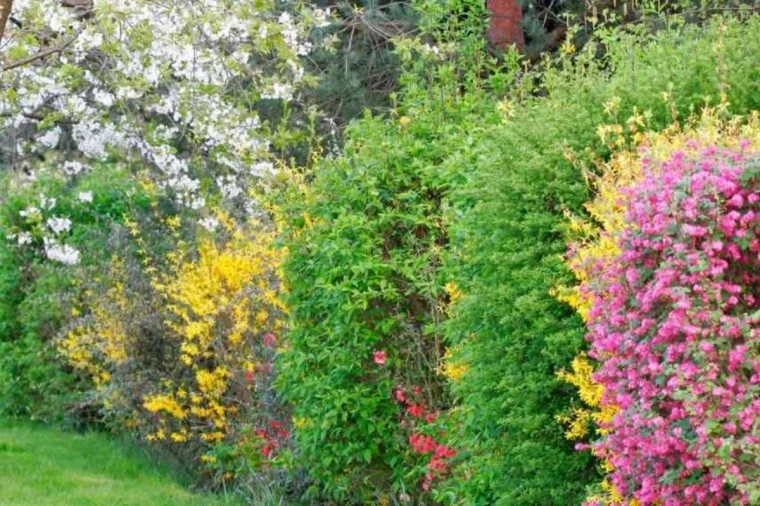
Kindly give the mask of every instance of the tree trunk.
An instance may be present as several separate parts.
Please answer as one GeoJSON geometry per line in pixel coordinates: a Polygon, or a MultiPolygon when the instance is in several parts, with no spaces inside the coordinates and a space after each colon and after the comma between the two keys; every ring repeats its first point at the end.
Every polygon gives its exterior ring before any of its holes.
{"type": "Polygon", "coordinates": [[[2,41],[4,34],[6,25],[11,13],[12,8],[13,0],[0,0],[0,42],[2,41]]]}
{"type": "Polygon", "coordinates": [[[524,49],[524,37],[521,24],[522,10],[519,4],[519,0],[487,0],[487,5],[490,15],[490,20],[488,34],[488,38],[491,45],[499,51],[503,51],[514,44],[521,53],[524,49]]]}

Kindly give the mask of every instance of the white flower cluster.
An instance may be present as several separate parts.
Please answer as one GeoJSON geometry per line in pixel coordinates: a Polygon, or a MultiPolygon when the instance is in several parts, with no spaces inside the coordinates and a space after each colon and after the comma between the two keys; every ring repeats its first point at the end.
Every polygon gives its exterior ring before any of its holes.
{"type": "Polygon", "coordinates": [[[199,224],[208,231],[213,232],[218,227],[219,223],[217,219],[213,217],[207,217],[199,220],[199,224]]]}
{"type": "MultiPolygon", "coordinates": [[[[72,229],[72,222],[68,217],[52,215],[57,203],[56,198],[49,198],[41,193],[38,206],[30,206],[18,212],[19,216],[25,220],[24,230],[8,235],[7,239],[14,240],[20,246],[25,247],[33,244],[35,236],[42,237],[43,246],[42,250],[48,259],[68,265],[75,265],[79,263],[80,257],[80,252],[72,246],[61,242],[62,238],[72,229]]],[[[93,192],[79,192],[78,199],[83,202],[88,203],[93,201],[93,192]]]]}
{"type": "Polygon", "coordinates": [[[249,179],[268,172],[259,165],[268,158],[269,134],[256,114],[250,97],[292,101],[305,75],[299,60],[313,49],[308,37],[312,28],[329,24],[330,11],[315,9],[294,14],[263,9],[257,0],[174,0],[166,3],[149,0],[94,0],[92,12],[85,14],[61,0],[15,0],[12,15],[23,27],[23,32],[10,23],[1,42],[4,54],[32,55],[53,40],[60,50],[31,64],[22,65],[0,74],[0,130],[35,133],[25,141],[16,134],[7,139],[22,139],[13,150],[30,155],[30,160],[49,160],[49,157],[31,157],[34,151],[53,150],[64,142],[78,151],[57,162],[63,172],[72,177],[88,170],[90,164],[118,157],[139,161],[153,169],[157,182],[184,205],[195,210],[206,206],[200,179],[218,183],[217,190],[229,199],[248,194],[249,179]],[[53,125],[39,130],[25,126],[53,125]]]}
{"type": "Polygon", "coordinates": [[[68,265],[75,265],[79,263],[80,257],[80,252],[69,245],[59,244],[54,240],[45,238],[44,244],[45,252],[47,258],[68,265]]]}
{"type": "Polygon", "coordinates": [[[67,232],[71,229],[71,220],[67,218],[61,217],[52,217],[47,220],[48,226],[56,236],[62,233],[67,232]]]}

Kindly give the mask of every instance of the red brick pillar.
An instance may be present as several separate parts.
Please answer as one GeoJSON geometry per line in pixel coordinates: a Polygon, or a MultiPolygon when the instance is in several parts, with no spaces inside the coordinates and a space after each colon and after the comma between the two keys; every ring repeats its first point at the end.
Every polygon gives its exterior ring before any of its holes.
{"type": "Polygon", "coordinates": [[[514,44],[520,52],[524,49],[524,37],[521,24],[522,10],[519,4],[518,0],[487,0],[487,5],[490,15],[490,21],[488,33],[489,42],[498,50],[502,51],[514,44]]]}

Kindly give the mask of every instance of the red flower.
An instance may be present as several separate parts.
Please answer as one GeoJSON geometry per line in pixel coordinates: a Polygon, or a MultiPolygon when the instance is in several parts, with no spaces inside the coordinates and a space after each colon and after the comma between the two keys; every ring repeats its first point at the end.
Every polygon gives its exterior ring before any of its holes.
{"type": "Polygon", "coordinates": [[[249,383],[253,382],[254,378],[254,376],[252,372],[250,371],[246,371],[245,374],[245,380],[249,383]]]}
{"type": "Polygon", "coordinates": [[[456,450],[453,449],[442,444],[439,444],[435,450],[435,456],[439,458],[450,458],[456,456],[456,450]]]}
{"type": "Polygon", "coordinates": [[[409,438],[409,442],[413,450],[417,453],[422,454],[431,453],[436,450],[436,443],[432,437],[426,435],[420,434],[410,434],[409,438]]]}
{"type": "Polygon", "coordinates": [[[397,387],[395,391],[395,397],[398,402],[406,402],[406,397],[405,390],[401,387],[397,387]]]}
{"type": "Polygon", "coordinates": [[[412,403],[407,407],[407,411],[409,415],[416,417],[422,417],[424,413],[423,407],[421,405],[412,403]]]}
{"type": "Polygon", "coordinates": [[[373,354],[373,358],[374,362],[378,365],[385,365],[386,361],[386,353],[383,351],[374,351],[373,354]]]}

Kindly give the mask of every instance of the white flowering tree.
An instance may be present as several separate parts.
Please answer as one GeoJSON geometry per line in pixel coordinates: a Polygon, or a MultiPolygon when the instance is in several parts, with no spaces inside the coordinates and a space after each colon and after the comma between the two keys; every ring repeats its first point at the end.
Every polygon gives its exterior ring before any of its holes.
{"type": "MultiPolygon", "coordinates": [[[[0,163],[31,179],[44,172],[75,178],[95,164],[128,164],[148,173],[175,203],[197,212],[201,224],[212,228],[215,222],[206,209],[209,196],[254,213],[247,189],[256,181],[270,176],[273,170],[271,149],[272,129],[257,112],[263,101],[292,101],[301,87],[310,84],[300,60],[312,50],[311,29],[328,24],[329,12],[293,3],[269,0],[0,0],[0,163]]],[[[65,216],[56,216],[52,209],[47,220],[50,233],[41,245],[49,258],[75,264],[79,253],[62,243],[61,238],[72,225],[65,216]]],[[[12,237],[20,244],[29,242],[27,237],[19,232],[12,237]]]]}

